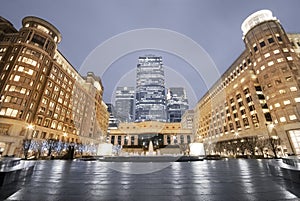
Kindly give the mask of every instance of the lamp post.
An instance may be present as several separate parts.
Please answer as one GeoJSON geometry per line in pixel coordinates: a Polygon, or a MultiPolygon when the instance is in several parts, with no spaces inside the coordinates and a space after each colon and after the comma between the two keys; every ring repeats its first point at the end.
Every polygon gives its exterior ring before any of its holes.
{"type": "Polygon", "coordinates": [[[268,136],[268,140],[269,144],[270,145],[276,159],[277,158],[278,158],[277,154],[277,150],[276,150],[280,139],[279,138],[276,134],[276,136],[271,136],[272,130],[275,129],[275,125],[272,123],[270,124],[266,124],[268,136]]]}
{"type": "Polygon", "coordinates": [[[30,150],[31,143],[33,136],[33,130],[30,137],[29,136],[29,131],[34,129],[34,125],[32,124],[28,124],[26,128],[26,132],[25,139],[23,141],[23,145],[24,155],[25,159],[27,159],[29,150],[30,150]]]}

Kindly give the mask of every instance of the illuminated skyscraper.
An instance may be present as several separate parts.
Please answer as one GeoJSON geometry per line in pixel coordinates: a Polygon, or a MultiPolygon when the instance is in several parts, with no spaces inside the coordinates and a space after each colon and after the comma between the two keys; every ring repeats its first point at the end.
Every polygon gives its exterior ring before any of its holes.
{"type": "Polygon", "coordinates": [[[123,122],[129,122],[133,121],[134,111],[134,105],[135,91],[134,87],[117,87],[116,92],[115,102],[115,106],[116,118],[123,122]]]}
{"type": "Polygon", "coordinates": [[[135,121],[139,122],[142,121],[147,121],[151,120],[156,121],[166,122],[167,118],[166,111],[165,81],[164,70],[162,62],[162,57],[158,57],[153,55],[147,55],[143,57],[139,57],[137,68],[136,81],[136,93],[135,116],[135,121]]]}
{"type": "Polygon", "coordinates": [[[185,89],[182,87],[172,87],[168,89],[167,98],[167,114],[168,122],[181,122],[181,118],[182,116],[189,107],[185,89]]]}

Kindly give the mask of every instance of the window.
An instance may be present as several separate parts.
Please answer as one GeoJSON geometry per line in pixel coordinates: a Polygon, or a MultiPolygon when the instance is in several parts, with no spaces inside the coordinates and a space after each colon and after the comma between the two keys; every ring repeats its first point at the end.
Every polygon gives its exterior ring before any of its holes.
{"type": "Polygon", "coordinates": [[[34,34],[32,40],[32,42],[39,46],[43,47],[45,43],[46,39],[45,38],[40,36],[36,34],[34,34]]]}
{"type": "Polygon", "coordinates": [[[264,114],[266,121],[272,122],[272,118],[270,113],[268,112],[264,114]]]}
{"type": "Polygon", "coordinates": [[[280,117],[280,122],[286,122],[286,118],[284,117],[280,117]]]}
{"type": "Polygon", "coordinates": [[[250,105],[252,106],[249,106],[249,110],[252,111],[256,110],[255,109],[254,105],[250,105]]]}
{"type": "Polygon", "coordinates": [[[269,45],[270,44],[274,42],[274,39],[271,37],[272,38],[268,38],[269,45]]]}
{"type": "Polygon", "coordinates": [[[280,107],[280,103],[276,103],[273,105],[277,108],[280,107]]]}
{"type": "Polygon", "coordinates": [[[283,89],[282,89],[280,90],[279,91],[280,94],[285,94],[287,92],[283,89]]]}
{"type": "Polygon", "coordinates": [[[289,119],[292,120],[296,120],[297,119],[296,115],[289,115],[289,119]]]}
{"type": "Polygon", "coordinates": [[[290,51],[286,48],[281,49],[284,51],[282,52],[288,52],[290,51]]]}
{"type": "Polygon", "coordinates": [[[270,53],[267,53],[263,56],[266,58],[270,57],[270,53]]]}
{"type": "Polygon", "coordinates": [[[14,81],[18,82],[20,80],[20,76],[19,75],[15,75],[14,77],[14,81]]]}
{"type": "Polygon", "coordinates": [[[266,45],[264,41],[260,42],[260,47],[262,48],[266,45]]]}
{"type": "Polygon", "coordinates": [[[300,101],[300,97],[296,97],[294,100],[296,100],[294,101],[299,103],[300,101]]]}
{"type": "Polygon", "coordinates": [[[291,93],[292,92],[297,91],[297,87],[293,87],[295,86],[291,87],[290,88],[291,93]]]}
{"type": "Polygon", "coordinates": [[[278,41],[282,42],[282,38],[279,36],[277,36],[278,41]]]}
{"type": "Polygon", "coordinates": [[[273,63],[275,62],[271,61],[269,63],[268,61],[268,66],[271,66],[275,64],[273,63]]]}
{"type": "Polygon", "coordinates": [[[258,49],[256,45],[253,47],[255,53],[256,52],[257,52],[258,49]]]}
{"type": "Polygon", "coordinates": [[[275,82],[276,85],[278,85],[282,83],[283,82],[279,79],[276,79],[275,82]]]}
{"type": "Polygon", "coordinates": [[[292,81],[292,76],[288,76],[287,78],[286,76],[286,80],[287,82],[292,81]]]}
{"type": "Polygon", "coordinates": [[[275,54],[277,54],[281,52],[277,49],[272,52],[275,54]]]}
{"type": "Polygon", "coordinates": [[[288,56],[287,59],[288,61],[292,61],[294,59],[290,56],[288,56]]]}
{"type": "Polygon", "coordinates": [[[278,61],[276,62],[280,63],[284,61],[284,59],[282,58],[280,58],[276,60],[278,61]]]}
{"type": "Polygon", "coordinates": [[[290,100],[285,100],[283,101],[284,105],[287,105],[291,103],[290,100]]]}

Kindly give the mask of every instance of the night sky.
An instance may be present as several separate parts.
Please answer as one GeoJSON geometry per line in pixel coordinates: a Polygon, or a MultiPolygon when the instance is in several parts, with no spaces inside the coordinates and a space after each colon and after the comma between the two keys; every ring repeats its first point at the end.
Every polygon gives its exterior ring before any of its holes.
{"type": "Polygon", "coordinates": [[[99,66],[83,67],[84,63],[93,50],[106,41],[122,33],[137,29],[156,28],[173,31],[182,35],[194,41],[208,54],[208,59],[212,60],[219,75],[215,74],[215,79],[228,68],[244,49],[244,44],[242,40],[242,32],[240,27],[245,18],[254,12],[263,9],[270,9],[279,20],[288,33],[300,32],[299,14],[300,0],[281,1],[277,0],[253,0],[249,1],[229,0],[124,0],[66,0],[62,1],[56,0],[51,1],[29,0],[1,0],[0,15],[10,21],[17,29],[21,28],[21,22],[24,17],[30,15],[40,17],[53,24],[61,33],[63,38],[58,48],[62,53],[79,72],[93,71],[99,75],[98,68],[107,69],[104,74],[100,74],[105,89],[104,100],[108,102],[113,99],[112,94],[117,85],[135,85],[135,70],[138,58],[147,54],[153,54],[163,56],[163,62],[166,67],[166,80],[167,86],[183,86],[187,88],[190,104],[192,108],[207,90],[207,85],[203,81],[204,74],[199,76],[191,64],[171,52],[167,52],[156,49],[132,51],[125,55],[120,55],[110,66],[102,66],[99,60],[99,66]]]}

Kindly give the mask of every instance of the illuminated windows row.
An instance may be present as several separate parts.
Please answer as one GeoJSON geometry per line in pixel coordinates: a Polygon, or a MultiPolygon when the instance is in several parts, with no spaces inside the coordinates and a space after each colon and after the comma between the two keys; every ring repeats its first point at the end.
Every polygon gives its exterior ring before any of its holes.
{"type": "Polygon", "coordinates": [[[9,108],[1,108],[0,112],[0,116],[6,116],[13,117],[17,117],[19,111],[15,109],[9,108]]]}

